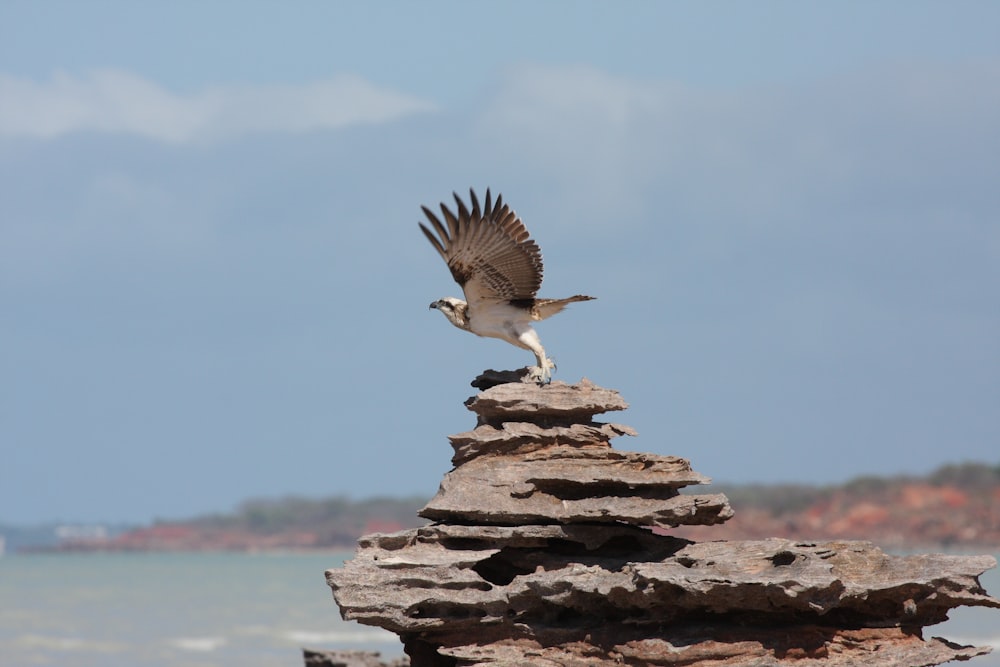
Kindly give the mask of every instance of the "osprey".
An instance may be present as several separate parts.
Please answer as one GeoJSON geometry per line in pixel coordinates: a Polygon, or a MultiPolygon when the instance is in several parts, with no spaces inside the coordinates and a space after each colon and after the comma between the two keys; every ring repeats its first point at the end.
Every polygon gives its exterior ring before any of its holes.
{"type": "Polygon", "coordinates": [[[485,205],[482,209],[475,194],[470,188],[471,212],[456,193],[457,215],[452,213],[443,202],[440,207],[447,226],[426,206],[421,207],[437,235],[421,222],[417,224],[447,264],[456,282],[462,287],[466,301],[447,296],[430,304],[430,308],[438,309],[454,326],[480,336],[498,338],[534,353],[538,365],[529,368],[529,377],[543,384],[548,383],[555,365],[548,357],[531,323],[545,319],[563,310],[569,303],[590,300],[595,297],[577,295],[562,299],[535,298],[543,277],[541,251],[519,218],[502,200],[501,194],[492,204],[489,188],[486,193],[485,205]]]}

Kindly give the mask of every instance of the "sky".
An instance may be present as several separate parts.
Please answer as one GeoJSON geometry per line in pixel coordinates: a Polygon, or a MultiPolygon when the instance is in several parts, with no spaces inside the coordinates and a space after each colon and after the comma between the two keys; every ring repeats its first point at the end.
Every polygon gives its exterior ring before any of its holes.
{"type": "Polygon", "coordinates": [[[542,248],[546,272],[540,296],[594,295],[537,327],[563,381],[590,380],[621,392],[631,408],[607,419],[636,427],[639,436],[615,440],[618,448],[682,456],[718,483],[769,482],[829,484],[864,475],[923,474],[949,462],[1000,462],[1000,101],[1000,4],[992,2],[478,2],[171,2],[5,0],[0,15],[0,524],[57,521],[151,521],[227,511],[250,497],[432,495],[451,462],[447,435],[474,428],[469,382],[485,368],[517,368],[533,362],[526,351],[458,331],[427,304],[461,290],[417,228],[421,208],[489,187],[512,205],[542,248]]]}

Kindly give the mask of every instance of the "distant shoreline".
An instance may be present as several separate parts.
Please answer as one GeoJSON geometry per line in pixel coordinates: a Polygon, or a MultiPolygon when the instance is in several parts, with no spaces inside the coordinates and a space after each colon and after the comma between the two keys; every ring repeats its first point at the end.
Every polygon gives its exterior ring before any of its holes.
{"type": "MultiPolygon", "coordinates": [[[[753,540],[773,537],[797,540],[867,540],[889,551],[996,552],[1000,547],[1000,464],[967,463],[945,466],[923,477],[862,477],[834,487],[787,484],[711,484],[712,490],[727,495],[736,515],[720,525],[655,529],[698,542],[721,540],[753,540]]],[[[426,504],[427,498],[374,498],[357,502],[343,497],[312,499],[295,498],[248,500],[231,514],[202,516],[186,520],[157,522],[146,526],[115,529],[103,526],[50,526],[50,535],[30,538],[7,534],[7,553],[83,553],[104,552],[325,553],[353,551],[363,534],[396,532],[426,524],[416,513],[426,504]]],[[[10,529],[0,526],[0,537],[10,529]]]]}

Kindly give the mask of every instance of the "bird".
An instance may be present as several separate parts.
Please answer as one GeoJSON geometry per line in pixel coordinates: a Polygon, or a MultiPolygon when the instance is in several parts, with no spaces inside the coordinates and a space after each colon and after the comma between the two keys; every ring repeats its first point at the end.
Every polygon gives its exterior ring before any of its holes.
{"type": "Polygon", "coordinates": [[[536,296],[542,282],[543,270],[541,251],[516,213],[505,203],[499,193],[494,203],[488,188],[482,208],[474,191],[470,189],[471,210],[455,192],[456,210],[455,214],[442,201],[440,208],[444,224],[428,206],[421,206],[431,228],[421,222],[419,226],[432,245],[445,261],[454,279],[462,288],[465,298],[445,297],[432,302],[428,308],[439,310],[454,326],[479,336],[500,339],[534,354],[537,364],[528,368],[527,379],[543,385],[550,383],[555,364],[547,355],[533,324],[559,313],[570,303],[594,300],[592,296],[578,295],[560,299],[540,298],[536,296]]]}

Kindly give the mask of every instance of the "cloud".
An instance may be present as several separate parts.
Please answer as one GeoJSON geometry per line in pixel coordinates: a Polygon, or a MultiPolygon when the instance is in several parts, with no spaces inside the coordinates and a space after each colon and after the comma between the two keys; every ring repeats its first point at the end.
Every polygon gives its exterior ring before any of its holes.
{"type": "Polygon", "coordinates": [[[379,87],[355,75],[341,75],[328,80],[298,85],[213,86],[194,94],[176,94],[136,75],[121,70],[95,70],[80,77],[59,71],[46,82],[37,82],[0,74],[0,136],[49,139],[73,132],[89,131],[135,135],[167,143],[181,143],[195,140],[229,138],[261,132],[303,132],[344,128],[353,125],[389,122],[412,114],[433,111],[436,107],[428,101],[379,87]]]}
{"type": "Polygon", "coordinates": [[[934,199],[985,211],[995,204],[995,190],[984,181],[993,170],[1000,139],[994,120],[1000,112],[1000,62],[980,61],[930,67],[918,62],[894,63],[801,83],[733,88],[696,87],[672,80],[628,78],[586,66],[517,65],[504,72],[483,105],[476,127],[480,144],[492,146],[494,163],[512,159],[537,168],[550,201],[557,202],[550,216],[575,227],[601,228],[612,218],[616,228],[631,221],[669,217],[711,221],[721,228],[797,227],[820,208],[845,215],[881,216],[890,208],[903,216],[925,213],[934,199]]]}

